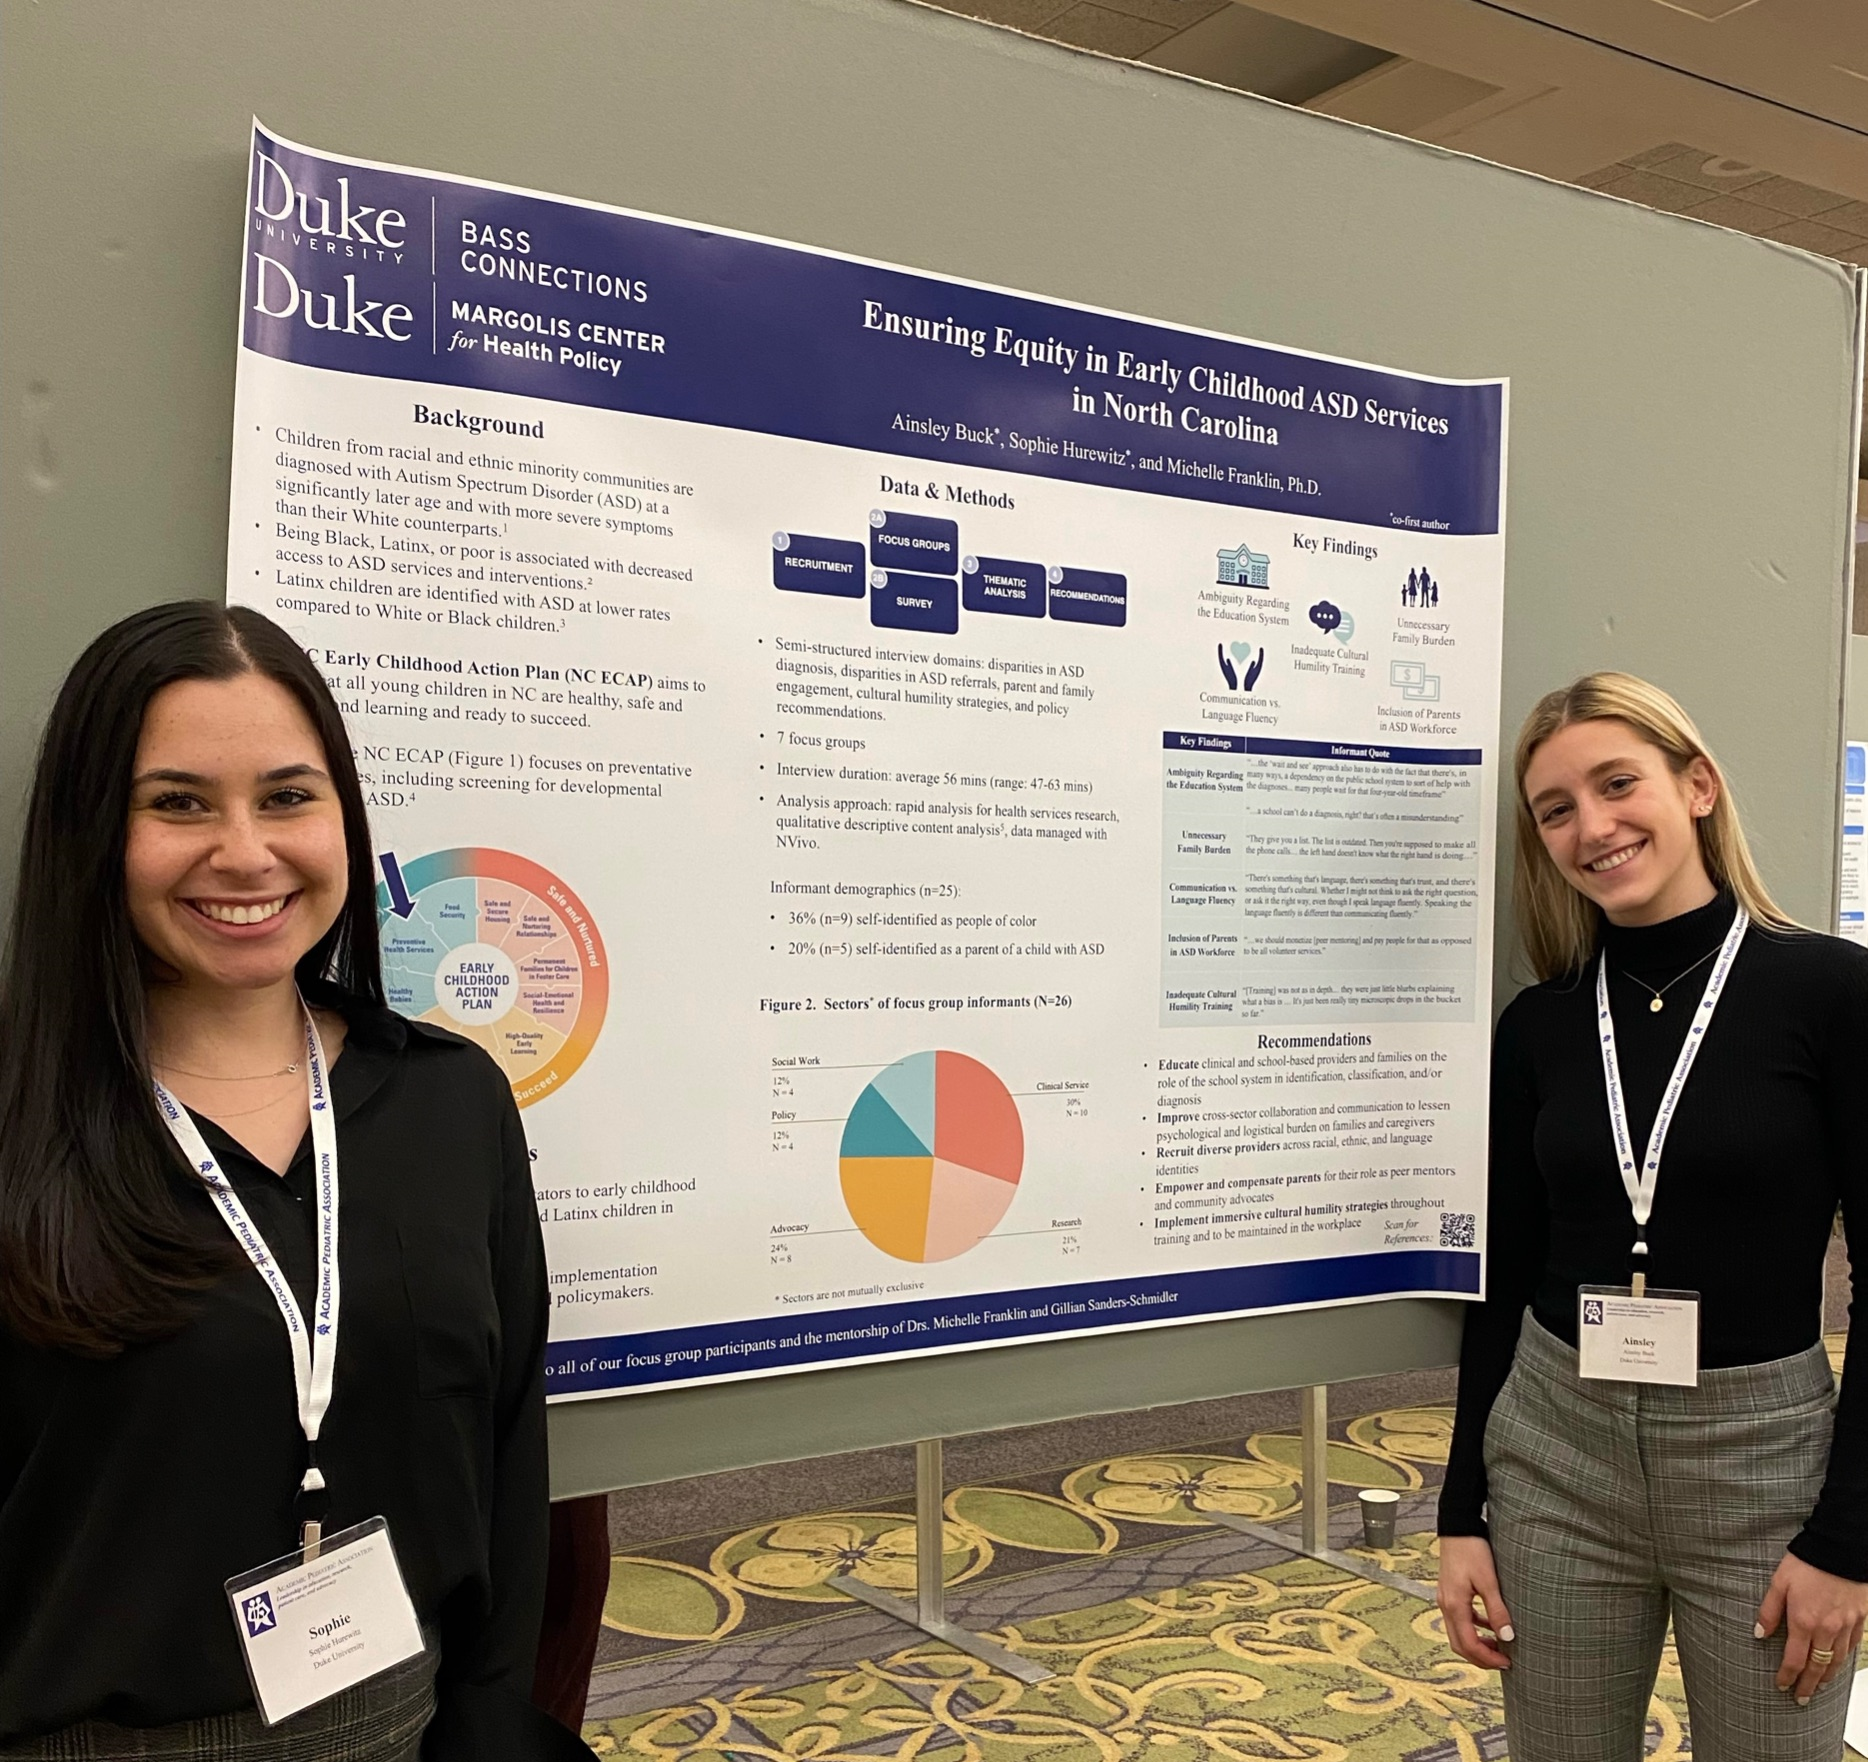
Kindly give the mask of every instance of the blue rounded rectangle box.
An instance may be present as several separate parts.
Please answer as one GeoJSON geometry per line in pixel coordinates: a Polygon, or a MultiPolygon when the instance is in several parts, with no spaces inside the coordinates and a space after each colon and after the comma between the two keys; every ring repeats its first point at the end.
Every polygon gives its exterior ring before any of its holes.
{"type": "Polygon", "coordinates": [[[959,626],[958,584],[954,579],[901,572],[876,570],[871,572],[871,622],[874,626],[948,635],[956,634],[959,626]]]}
{"type": "Polygon", "coordinates": [[[773,581],[778,589],[853,598],[863,597],[866,585],[865,555],[861,543],[779,531],[773,535],[773,581]]]}
{"type": "Polygon", "coordinates": [[[1049,572],[1049,615],[1055,620],[1083,622],[1121,627],[1125,625],[1127,600],[1126,577],[1115,573],[1075,568],[1052,568],[1049,572]]]}
{"type": "Polygon", "coordinates": [[[1046,612],[1046,571],[1044,565],[997,558],[968,556],[962,564],[962,603],[965,610],[1041,618],[1046,612]]]}
{"type": "Polygon", "coordinates": [[[957,521],[884,510],[873,510],[870,515],[870,561],[879,567],[937,574],[958,574],[959,565],[959,538],[957,521]]]}

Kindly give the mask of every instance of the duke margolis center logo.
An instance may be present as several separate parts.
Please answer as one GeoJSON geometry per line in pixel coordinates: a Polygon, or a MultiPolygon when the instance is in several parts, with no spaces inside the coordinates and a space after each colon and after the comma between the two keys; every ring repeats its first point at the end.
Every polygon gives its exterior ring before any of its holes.
{"type": "Polygon", "coordinates": [[[296,270],[273,251],[312,253],[400,267],[406,254],[409,222],[399,209],[363,203],[353,192],[350,176],[339,175],[335,197],[299,188],[289,171],[268,153],[256,152],[252,181],[252,222],[255,235],[269,248],[255,250],[250,286],[252,311],[265,319],[300,319],[309,329],[401,343],[413,338],[415,314],[407,303],[369,298],[359,287],[356,273],[345,272],[337,292],[318,286],[312,269],[301,263],[296,270]]]}

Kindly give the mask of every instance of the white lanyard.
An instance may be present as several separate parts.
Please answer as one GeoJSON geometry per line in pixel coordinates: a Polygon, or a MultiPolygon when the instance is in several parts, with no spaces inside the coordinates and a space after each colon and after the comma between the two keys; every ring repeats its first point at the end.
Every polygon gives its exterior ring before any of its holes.
{"type": "Polygon", "coordinates": [[[1606,948],[1599,959],[1596,987],[1599,1029],[1608,1108],[1619,1167],[1637,1228],[1633,1253],[1643,1257],[1649,1252],[1644,1233],[1652,1210],[1664,1142],[1681,1095],[1750,921],[1743,907],[1738,908],[1688,1029],[1653,1123],[1645,1155],[1638,1173],[1617,1055],[1615,1032],[1608,997],[1606,948]]]}
{"type": "MultiPolygon", "coordinates": [[[[320,1429],[332,1399],[339,1319],[338,1216],[338,1172],[335,1126],[322,1050],[316,1027],[303,1001],[317,1228],[317,1280],[312,1325],[309,1329],[288,1281],[188,1112],[158,1080],[153,1087],[169,1130],[206,1185],[230,1231],[268,1287],[285,1322],[291,1346],[299,1419],[308,1445],[309,1459],[300,1492],[316,1492],[326,1485],[315,1456],[320,1429]]],[[[317,1546],[319,1525],[305,1524],[306,1545],[317,1546]]]]}

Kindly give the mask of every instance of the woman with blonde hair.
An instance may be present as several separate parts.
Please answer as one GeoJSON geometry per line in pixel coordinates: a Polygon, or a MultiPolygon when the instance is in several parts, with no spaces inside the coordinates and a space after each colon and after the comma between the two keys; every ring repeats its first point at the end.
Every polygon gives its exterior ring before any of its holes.
{"type": "Polygon", "coordinates": [[[1450,1642],[1469,1661],[1502,1671],[1512,1762],[1635,1762],[1670,1617],[1684,1677],[1696,1762],[1831,1762],[1840,1757],[1853,1658],[1868,1611],[1868,1396],[1845,1379],[1839,1403],[1821,1339],[1824,1254],[1838,1206],[1853,1209],[1868,1182],[1868,1139],[1856,1110],[1868,1064],[1868,952],[1798,928],[1773,902],[1753,863],[1724,776],[1689,717],[1663,690],[1626,674],[1603,672],[1545,696],[1517,741],[1516,918],[1538,980],[1500,1018],[1492,1071],[1488,1296],[1466,1314],[1455,1436],[1440,1506],[1440,1604],[1450,1642]]]}

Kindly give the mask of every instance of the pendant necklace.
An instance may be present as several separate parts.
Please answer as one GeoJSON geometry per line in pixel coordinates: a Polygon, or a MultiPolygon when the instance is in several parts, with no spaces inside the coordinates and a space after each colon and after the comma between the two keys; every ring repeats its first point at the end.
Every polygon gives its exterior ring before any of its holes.
{"type": "Polygon", "coordinates": [[[182,1067],[158,1063],[156,1068],[187,1077],[203,1081],[232,1082],[263,1081],[296,1073],[300,1068],[300,1062],[295,1060],[277,1069],[266,1072],[229,1076],[190,1070],[182,1067]]]}
{"type": "Polygon", "coordinates": [[[220,1082],[249,1082],[264,1081],[295,1074],[301,1069],[301,1059],[295,1058],[281,1067],[263,1072],[231,1075],[192,1070],[157,1060],[151,1060],[153,1068],[197,1080],[220,1082]]]}
{"type": "Polygon", "coordinates": [[[1681,973],[1661,987],[1655,988],[1623,969],[1624,976],[1649,993],[1651,999],[1647,1007],[1650,1013],[1661,1013],[1664,1007],[1664,994],[1677,984],[1711,960],[1720,951],[1716,948],[1709,951],[1681,973]]]}

